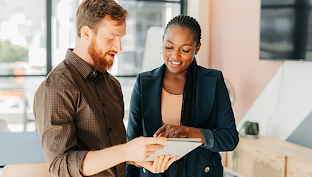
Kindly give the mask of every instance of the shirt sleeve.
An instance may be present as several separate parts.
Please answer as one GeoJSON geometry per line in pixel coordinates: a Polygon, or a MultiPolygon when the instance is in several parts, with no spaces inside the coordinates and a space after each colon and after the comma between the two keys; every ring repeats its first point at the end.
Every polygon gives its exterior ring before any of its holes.
{"type": "Polygon", "coordinates": [[[77,136],[74,119],[76,113],[75,109],[77,105],[78,93],[76,93],[70,89],[60,81],[46,81],[41,84],[36,93],[34,99],[34,114],[36,121],[37,130],[41,140],[42,148],[48,164],[50,173],[55,177],[78,177],[82,176],[83,165],[83,161],[87,152],[88,151],[78,151],[77,136]]]}

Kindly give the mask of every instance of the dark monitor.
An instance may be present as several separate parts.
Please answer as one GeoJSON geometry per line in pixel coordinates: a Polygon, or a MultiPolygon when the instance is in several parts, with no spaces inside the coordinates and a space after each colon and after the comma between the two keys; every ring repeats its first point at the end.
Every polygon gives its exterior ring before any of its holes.
{"type": "Polygon", "coordinates": [[[260,33],[260,59],[265,60],[295,60],[312,61],[312,0],[261,0],[261,10],[260,33]]]}

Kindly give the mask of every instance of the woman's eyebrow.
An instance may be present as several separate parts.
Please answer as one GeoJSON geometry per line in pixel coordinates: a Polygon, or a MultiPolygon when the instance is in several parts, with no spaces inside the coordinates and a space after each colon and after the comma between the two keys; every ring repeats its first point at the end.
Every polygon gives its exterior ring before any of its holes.
{"type": "MultiPolygon", "coordinates": [[[[180,46],[191,46],[192,48],[192,45],[190,44],[183,44],[180,46]]],[[[170,42],[168,43],[175,44],[169,40],[166,40],[166,42],[170,42]]]]}

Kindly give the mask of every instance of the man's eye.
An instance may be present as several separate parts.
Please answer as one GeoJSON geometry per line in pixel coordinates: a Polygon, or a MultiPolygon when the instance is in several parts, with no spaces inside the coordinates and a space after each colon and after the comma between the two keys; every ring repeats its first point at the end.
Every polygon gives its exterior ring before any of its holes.
{"type": "Polygon", "coordinates": [[[172,47],[165,46],[165,49],[172,49],[172,47]]]}

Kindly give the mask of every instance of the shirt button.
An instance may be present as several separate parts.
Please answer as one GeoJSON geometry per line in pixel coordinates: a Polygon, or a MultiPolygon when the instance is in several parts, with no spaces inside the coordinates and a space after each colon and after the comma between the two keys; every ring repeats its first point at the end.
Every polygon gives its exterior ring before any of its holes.
{"type": "Polygon", "coordinates": [[[103,108],[105,105],[105,103],[102,103],[103,108]]]}
{"type": "Polygon", "coordinates": [[[112,128],[111,127],[108,128],[109,130],[110,133],[112,130],[112,128]]]}
{"type": "Polygon", "coordinates": [[[92,74],[95,75],[95,71],[92,71],[92,74]]]}
{"type": "Polygon", "coordinates": [[[205,173],[208,173],[210,169],[211,168],[207,167],[205,169],[205,173]]]}
{"type": "Polygon", "coordinates": [[[146,173],[146,169],[144,168],[143,167],[143,172],[146,173]]]}

